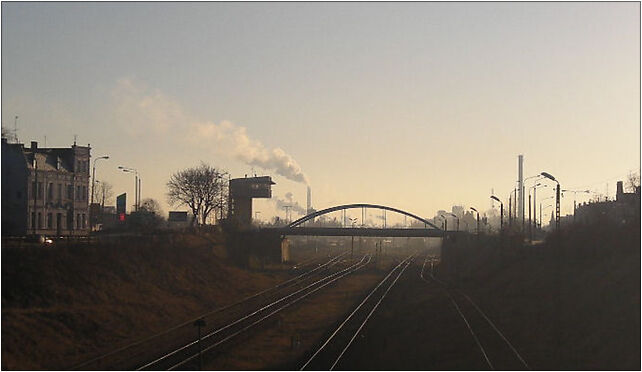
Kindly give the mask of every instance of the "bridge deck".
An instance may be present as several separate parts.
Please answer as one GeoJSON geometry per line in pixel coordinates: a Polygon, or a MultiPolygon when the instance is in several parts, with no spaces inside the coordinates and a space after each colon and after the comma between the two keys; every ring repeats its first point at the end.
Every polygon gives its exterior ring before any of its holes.
{"type": "Polygon", "coordinates": [[[338,228],[316,227],[284,227],[282,228],[270,228],[262,229],[262,231],[267,231],[291,236],[295,235],[304,236],[362,236],[385,237],[442,237],[446,234],[450,234],[455,232],[444,232],[443,230],[414,228],[338,228]]]}

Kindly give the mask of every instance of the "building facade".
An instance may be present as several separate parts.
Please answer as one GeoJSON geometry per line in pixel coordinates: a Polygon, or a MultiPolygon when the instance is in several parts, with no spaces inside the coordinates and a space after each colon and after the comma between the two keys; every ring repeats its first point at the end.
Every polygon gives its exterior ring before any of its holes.
{"type": "Polygon", "coordinates": [[[40,148],[34,140],[28,148],[20,143],[8,143],[3,137],[2,142],[2,235],[9,236],[42,235],[59,236],[80,236],[89,234],[89,199],[90,147],[73,145],[69,148],[40,148]]]}
{"type": "Polygon", "coordinates": [[[634,192],[624,192],[623,181],[617,181],[616,201],[611,201],[587,203],[579,204],[575,212],[575,222],[582,223],[595,223],[611,221],[619,224],[640,223],[640,207],[641,197],[640,186],[636,187],[634,192]]]}

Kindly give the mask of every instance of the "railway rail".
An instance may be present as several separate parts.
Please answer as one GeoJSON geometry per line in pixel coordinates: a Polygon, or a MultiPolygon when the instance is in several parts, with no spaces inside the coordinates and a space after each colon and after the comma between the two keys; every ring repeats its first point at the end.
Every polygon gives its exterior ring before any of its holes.
{"type": "Polygon", "coordinates": [[[313,260],[307,260],[297,265],[297,269],[305,271],[297,276],[261,291],[243,298],[229,305],[215,309],[192,319],[188,320],[161,332],[129,344],[76,365],[69,369],[74,370],[103,369],[135,369],[140,360],[151,359],[150,350],[155,353],[168,347],[172,348],[178,345],[176,340],[194,339],[195,333],[193,323],[200,319],[206,319],[208,323],[208,328],[214,327],[223,323],[227,323],[246,314],[249,309],[260,308],[266,303],[271,303],[297,288],[306,284],[325,272],[330,271],[347,256],[349,252],[344,252],[319,263],[317,258],[313,260]]]}
{"type": "Polygon", "coordinates": [[[299,369],[304,370],[308,369],[313,370],[333,370],[340,362],[342,358],[391,289],[407,268],[411,263],[414,257],[409,256],[392,269],[369,293],[359,304],[316,350],[299,369]]]}
{"type": "Polygon", "coordinates": [[[250,313],[245,315],[204,334],[200,341],[196,340],[184,344],[155,358],[149,362],[136,368],[138,370],[163,370],[198,369],[202,356],[206,356],[214,350],[235,337],[263,323],[274,315],[338,280],[366,266],[371,260],[371,256],[365,255],[357,262],[347,267],[326,275],[288,294],[273,301],[250,313]]]}
{"type": "Polygon", "coordinates": [[[426,279],[425,274],[428,257],[426,257],[419,275],[422,280],[429,284],[435,283],[444,289],[458,315],[462,319],[475,342],[480,352],[485,364],[492,370],[498,369],[503,370],[531,370],[528,364],[504,334],[496,325],[467,294],[455,288],[450,287],[448,284],[438,279],[434,275],[434,259],[430,261],[430,271],[428,274],[430,280],[426,279]]]}

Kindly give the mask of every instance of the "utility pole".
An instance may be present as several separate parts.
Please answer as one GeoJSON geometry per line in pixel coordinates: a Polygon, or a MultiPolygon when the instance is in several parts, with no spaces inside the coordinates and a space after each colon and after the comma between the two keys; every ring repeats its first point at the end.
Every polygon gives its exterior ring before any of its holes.
{"type": "Polygon", "coordinates": [[[201,327],[205,327],[206,323],[204,319],[200,318],[193,323],[194,326],[197,327],[198,337],[199,360],[199,370],[203,370],[202,346],[201,337],[201,327]]]}
{"type": "Polygon", "coordinates": [[[14,142],[17,143],[18,141],[17,129],[17,125],[18,115],[16,115],[14,119],[14,142]]]}
{"type": "Polygon", "coordinates": [[[560,184],[558,180],[553,176],[550,174],[546,172],[542,172],[541,175],[557,183],[556,190],[555,215],[555,219],[556,229],[558,232],[560,228],[560,184]]]}
{"type": "MultiPolygon", "coordinates": [[[[522,231],[525,232],[525,215],[524,200],[525,188],[526,187],[522,186],[522,198],[520,202],[521,206],[522,224],[522,231]]],[[[530,204],[530,193],[529,195],[529,206],[530,204]]],[[[530,217],[529,219],[529,224],[530,222],[530,217]]]]}
{"type": "Polygon", "coordinates": [[[532,233],[532,229],[531,210],[531,196],[529,192],[529,199],[528,203],[529,209],[529,238],[531,243],[532,243],[533,237],[532,233]]]}
{"type": "Polygon", "coordinates": [[[509,227],[512,225],[512,197],[509,195],[509,227]]]}
{"type": "Polygon", "coordinates": [[[284,206],[284,207],[286,214],[285,216],[286,224],[289,224],[289,211],[291,207],[290,205],[288,205],[284,206]]]}
{"type": "Polygon", "coordinates": [[[141,187],[142,179],[140,178],[138,178],[138,208],[140,208],[140,205],[142,197],[142,185],[141,187]]]}
{"type": "Polygon", "coordinates": [[[533,190],[533,205],[534,223],[536,229],[537,227],[537,220],[536,205],[537,207],[536,200],[536,187],[534,187],[533,190]]]}
{"type": "Polygon", "coordinates": [[[354,244],[354,236],[355,235],[351,236],[351,258],[353,258],[354,244]]]}
{"type": "MultiPolygon", "coordinates": [[[[36,232],[37,218],[36,207],[37,203],[38,181],[37,177],[38,175],[36,152],[34,150],[33,157],[34,180],[32,187],[34,198],[33,202],[32,216],[33,216],[31,220],[32,222],[33,233],[35,236],[36,232]]],[[[72,197],[72,207],[74,201],[72,197]]],[[[73,211],[72,213],[72,219],[73,217],[73,211]]],[[[72,229],[68,227],[70,231],[72,229]]],[[[72,187],[73,190],[73,184],[72,187]]],[[[73,222],[72,225],[73,228],[73,222]]]]}

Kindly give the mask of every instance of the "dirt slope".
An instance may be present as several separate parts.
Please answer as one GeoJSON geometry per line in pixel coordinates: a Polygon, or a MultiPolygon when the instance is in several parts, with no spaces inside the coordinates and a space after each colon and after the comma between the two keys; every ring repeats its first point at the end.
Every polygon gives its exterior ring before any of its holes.
{"type": "Polygon", "coordinates": [[[104,245],[16,248],[2,246],[2,369],[66,369],[77,363],[135,340],[158,332],[213,308],[231,303],[240,298],[284,280],[284,273],[279,271],[258,273],[235,268],[227,263],[223,247],[208,237],[184,235],[155,241],[149,239],[125,240],[104,245]]]}

